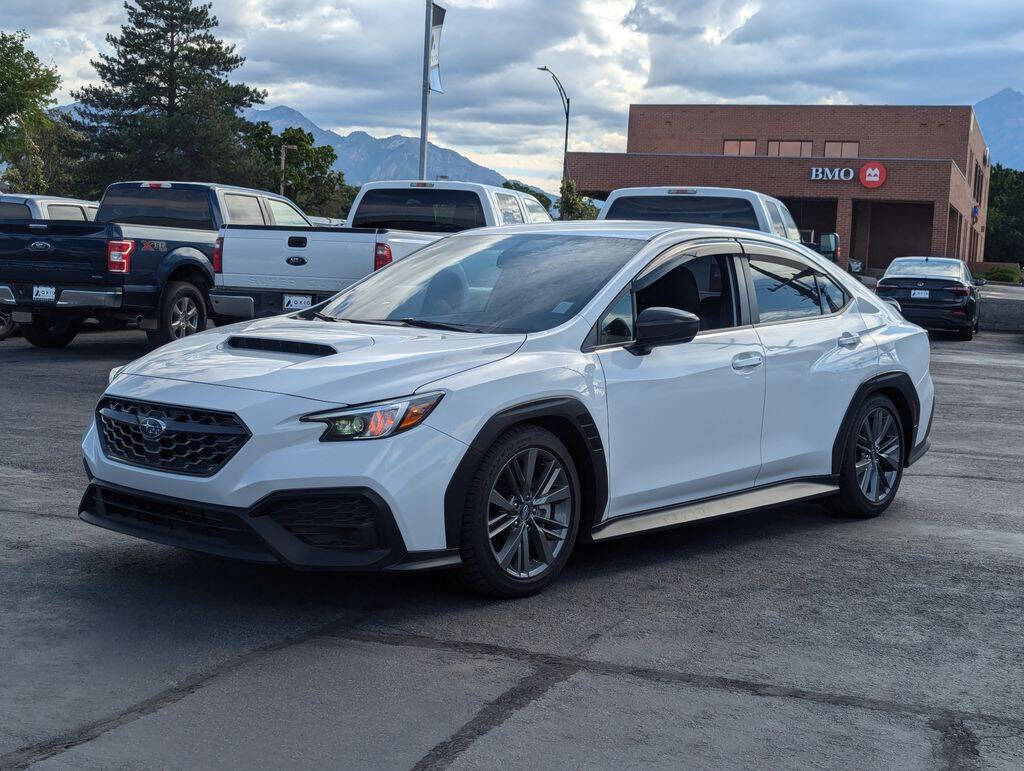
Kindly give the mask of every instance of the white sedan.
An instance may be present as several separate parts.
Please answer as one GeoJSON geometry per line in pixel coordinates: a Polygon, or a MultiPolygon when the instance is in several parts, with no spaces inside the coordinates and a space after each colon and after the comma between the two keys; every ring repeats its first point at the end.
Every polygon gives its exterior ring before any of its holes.
{"type": "Polygon", "coordinates": [[[448,237],[373,275],[308,311],[212,330],[172,343],[114,372],[82,445],[90,481],[79,515],[93,524],[154,541],[222,555],[307,569],[456,569],[473,589],[497,596],[527,596],[555,579],[579,540],[604,540],[793,501],[825,497],[850,516],[875,517],[893,503],[904,469],[927,450],[933,400],[927,335],[836,266],[793,242],[750,230],[664,223],[583,222],[486,228],[448,237]]]}

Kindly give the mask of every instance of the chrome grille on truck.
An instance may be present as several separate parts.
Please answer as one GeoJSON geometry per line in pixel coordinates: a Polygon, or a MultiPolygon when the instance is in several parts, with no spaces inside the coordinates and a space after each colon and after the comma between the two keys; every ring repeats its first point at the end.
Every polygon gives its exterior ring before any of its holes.
{"type": "Polygon", "coordinates": [[[251,438],[249,431],[238,417],[231,413],[157,404],[106,396],[97,407],[97,419],[102,446],[105,454],[112,459],[151,469],[195,476],[212,476],[251,438]]]}

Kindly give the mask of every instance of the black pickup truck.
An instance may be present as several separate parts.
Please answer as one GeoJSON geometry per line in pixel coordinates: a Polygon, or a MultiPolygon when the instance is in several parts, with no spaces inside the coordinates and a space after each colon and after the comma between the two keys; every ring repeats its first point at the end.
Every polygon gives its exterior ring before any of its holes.
{"type": "Polygon", "coordinates": [[[262,191],[208,183],[157,182],[121,182],[110,185],[104,193],[94,222],[51,220],[0,220],[0,304],[9,309],[29,342],[39,347],[60,347],[72,342],[85,318],[138,324],[158,345],[204,330],[208,320],[208,294],[221,263],[216,231],[224,224],[309,224],[304,214],[285,197],[262,191]]]}

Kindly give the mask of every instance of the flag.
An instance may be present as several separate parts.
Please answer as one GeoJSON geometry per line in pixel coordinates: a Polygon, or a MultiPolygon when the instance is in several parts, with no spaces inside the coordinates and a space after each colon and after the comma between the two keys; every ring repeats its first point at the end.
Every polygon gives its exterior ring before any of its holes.
{"type": "Polygon", "coordinates": [[[429,67],[429,87],[431,91],[443,93],[443,88],[441,82],[439,66],[439,49],[441,32],[446,12],[446,9],[432,2],[432,12],[430,38],[429,67]]]}

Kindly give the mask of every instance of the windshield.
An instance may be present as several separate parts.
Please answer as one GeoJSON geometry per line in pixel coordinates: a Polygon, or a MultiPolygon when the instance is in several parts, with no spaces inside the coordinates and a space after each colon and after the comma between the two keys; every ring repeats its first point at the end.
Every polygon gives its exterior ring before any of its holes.
{"type": "Polygon", "coordinates": [[[208,190],[191,188],[127,186],[109,188],[102,199],[95,221],[105,223],[112,222],[210,230],[215,229],[208,190]]]}
{"type": "Polygon", "coordinates": [[[638,220],[678,222],[759,229],[757,218],[752,205],[749,201],[741,198],[715,196],[652,195],[648,196],[622,196],[613,201],[605,218],[611,220],[638,220]]]}
{"type": "Polygon", "coordinates": [[[552,234],[514,234],[510,235],[467,235],[448,238],[426,247],[355,285],[320,310],[321,317],[358,322],[381,322],[457,329],[472,332],[527,333],[542,331],[563,323],[577,314],[596,293],[646,243],[638,239],[552,234]]]}
{"type": "Polygon", "coordinates": [[[939,276],[946,276],[958,278],[960,274],[960,264],[956,262],[917,259],[899,259],[892,262],[886,272],[887,275],[939,276]]]}
{"type": "Polygon", "coordinates": [[[471,191],[430,188],[399,188],[395,189],[376,189],[367,191],[357,206],[352,223],[354,228],[374,228],[407,230],[421,232],[456,232],[486,225],[479,194],[471,191]]]}

